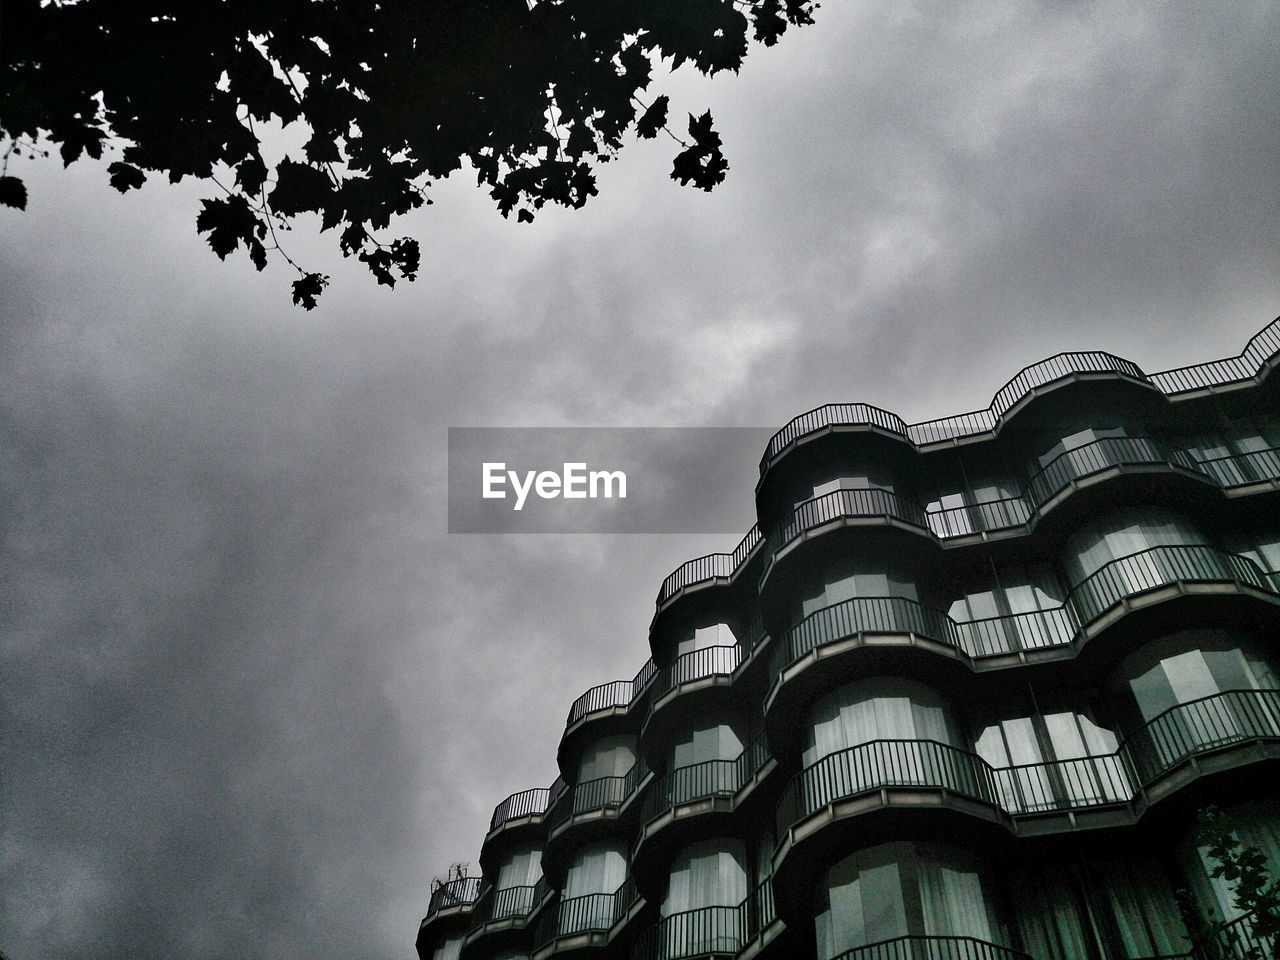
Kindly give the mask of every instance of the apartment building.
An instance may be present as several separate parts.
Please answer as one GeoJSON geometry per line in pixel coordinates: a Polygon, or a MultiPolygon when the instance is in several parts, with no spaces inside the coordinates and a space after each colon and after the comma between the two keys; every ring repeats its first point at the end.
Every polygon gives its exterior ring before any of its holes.
{"type": "Polygon", "coordinates": [[[1280,878],[1280,377],[1280,319],[1254,337],[1239,356],[1153,374],[1107,352],[1064,353],[1021,370],[983,410],[913,425],[866,403],[828,405],[793,419],[767,444],[756,483],[757,524],[733,552],[687,561],[662,582],[650,631],[652,657],[633,678],[595,686],[571,705],[557,755],[561,778],[498,803],[481,849],[479,876],[454,878],[434,889],[416,943],[421,960],[680,960],[711,957],[840,960],[1119,960],[1269,956],[1196,838],[1197,812],[1212,804],[1229,814],[1242,841],[1263,851],[1280,878]]]}

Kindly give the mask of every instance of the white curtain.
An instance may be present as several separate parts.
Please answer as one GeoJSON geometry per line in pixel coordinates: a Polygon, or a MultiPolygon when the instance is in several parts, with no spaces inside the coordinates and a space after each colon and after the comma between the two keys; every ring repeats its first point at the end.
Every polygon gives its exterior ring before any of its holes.
{"type": "Polygon", "coordinates": [[[677,645],[677,656],[712,647],[725,646],[736,646],[739,642],[731,627],[725,623],[715,623],[707,626],[695,628],[683,639],[677,645]]]}
{"type": "Polygon", "coordinates": [[[743,747],[741,741],[730,725],[724,724],[694,730],[682,741],[676,744],[673,751],[672,770],[708,761],[719,760],[734,760],[742,753],[743,747]]]}
{"type": "Polygon", "coordinates": [[[515,887],[534,886],[541,876],[541,848],[532,848],[514,853],[500,868],[495,888],[499,890],[515,887]]]}
{"type": "Polygon", "coordinates": [[[624,776],[635,763],[635,738],[626,734],[603,738],[597,742],[584,753],[579,768],[578,784],[605,777],[624,776]]]}
{"type": "Polygon", "coordinates": [[[662,904],[661,913],[664,917],[683,912],[711,907],[736,907],[747,897],[747,875],[745,867],[745,850],[743,841],[736,839],[716,839],[698,842],[686,848],[672,862],[666,896],[662,904]]]}
{"type": "Polygon", "coordinates": [[[457,960],[459,959],[463,942],[461,938],[447,940],[437,947],[432,956],[432,960],[457,960]]]}
{"type": "Polygon", "coordinates": [[[808,766],[825,756],[875,740],[893,739],[914,740],[935,740],[948,744],[953,742],[940,697],[926,687],[908,681],[870,680],[847,685],[822,698],[811,711],[811,736],[803,757],[804,766],[808,766]]]}
{"type": "Polygon", "coordinates": [[[613,894],[626,880],[627,862],[625,848],[621,841],[603,841],[583,847],[575,857],[568,870],[562,896],[564,900],[596,894],[613,894]]]}
{"type": "Polygon", "coordinates": [[[1129,861],[1103,861],[1096,864],[1103,881],[1102,901],[1108,905],[1125,950],[1125,956],[1132,958],[1181,954],[1191,948],[1180,918],[1178,905],[1167,877],[1155,862],[1147,859],[1137,859],[1129,861]]]}
{"type": "Polygon", "coordinates": [[[979,876],[975,871],[967,871],[921,859],[918,874],[925,931],[926,935],[972,937],[989,942],[993,940],[987,909],[979,876]]]}
{"type": "Polygon", "coordinates": [[[906,845],[894,844],[861,851],[839,862],[828,872],[826,885],[821,892],[815,919],[815,931],[819,956],[827,960],[857,946],[906,935],[908,928],[901,870],[896,855],[906,845]]]}

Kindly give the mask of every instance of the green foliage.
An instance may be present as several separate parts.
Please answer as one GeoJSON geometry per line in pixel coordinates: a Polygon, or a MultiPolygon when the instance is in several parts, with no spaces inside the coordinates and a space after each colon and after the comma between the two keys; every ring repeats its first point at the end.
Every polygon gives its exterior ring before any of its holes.
{"type": "Polygon", "coordinates": [[[1231,887],[1236,908],[1248,916],[1248,932],[1233,929],[1233,925],[1220,923],[1208,932],[1225,950],[1225,955],[1243,960],[1272,960],[1272,949],[1280,936],[1280,878],[1272,879],[1267,871],[1267,858],[1261,850],[1241,843],[1230,820],[1213,806],[1200,811],[1197,835],[1199,846],[1208,846],[1208,854],[1214,865],[1211,874],[1212,878],[1225,880],[1231,887]]]}
{"type": "MultiPolygon", "coordinates": [[[[531,0],[269,0],[231,5],[221,0],[149,0],[142,2],[7,0],[0,66],[0,129],[11,153],[43,139],[56,145],[65,164],[119,150],[107,169],[111,186],[123,193],[141,187],[149,174],[162,174],[175,183],[188,176],[214,183],[223,195],[205,201],[196,225],[220,258],[242,247],[260,270],[269,252],[279,252],[298,272],[293,301],[311,310],[329,278],[300,268],[281,251],[276,232],[299,214],[318,214],[322,230],[337,228],[341,252],[365,263],[381,284],[414,279],[421,263],[412,238],[378,239],[395,218],[428,203],[431,184],[469,164],[501,213],[527,223],[547,202],[577,208],[597,193],[594,166],[615,157],[631,127],[643,138],[665,129],[669,99],[641,100],[657,64],[691,64],[706,75],[740,68],[751,38],[772,46],[790,25],[810,24],[814,0],[531,0]],[[265,157],[259,127],[298,122],[308,130],[302,149],[271,161],[265,157]]],[[[673,162],[672,178],[706,191],[722,181],[729,167],[709,113],[690,118],[689,135],[673,162]]],[[[26,191],[18,177],[0,176],[0,204],[24,208],[26,191]]]]}

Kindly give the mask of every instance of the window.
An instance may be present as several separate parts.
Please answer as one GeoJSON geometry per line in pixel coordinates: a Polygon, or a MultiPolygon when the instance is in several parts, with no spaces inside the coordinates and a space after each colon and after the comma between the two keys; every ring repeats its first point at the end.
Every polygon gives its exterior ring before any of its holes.
{"type": "Polygon", "coordinates": [[[980,587],[977,581],[971,582],[968,592],[952,603],[949,612],[950,617],[960,625],[960,641],[970,655],[980,656],[1067,644],[1074,637],[1075,625],[1064,605],[1064,594],[1052,569],[1044,564],[1009,564],[992,574],[994,585],[989,579],[980,587]]]}
{"type": "Polygon", "coordinates": [[[663,919],[664,957],[682,957],[707,953],[737,954],[745,939],[743,917],[738,907],[747,897],[747,875],[745,867],[745,846],[742,840],[725,838],[701,841],[684,849],[672,862],[666,893],[660,912],[663,919]]]}
{"type": "MultiPolygon", "coordinates": [[[[971,858],[946,848],[908,843],[889,843],[852,854],[833,866],[819,889],[815,909],[815,931],[819,956],[828,960],[860,946],[906,936],[967,937],[991,943],[1005,939],[993,912],[980,872],[971,858]]],[[[943,941],[924,944],[925,956],[941,958],[955,956],[954,948],[943,941]]]]}
{"type": "Polygon", "coordinates": [[[518,850],[508,857],[499,870],[495,885],[491,918],[495,920],[513,916],[524,916],[533,907],[533,888],[542,876],[541,863],[541,848],[531,847],[518,850]]]}
{"type": "Polygon", "coordinates": [[[734,631],[727,623],[718,622],[712,624],[691,629],[685,635],[677,644],[676,655],[679,656],[699,650],[715,647],[726,647],[737,646],[738,641],[734,631]]]}
{"type": "Polygon", "coordinates": [[[823,609],[848,600],[890,598],[918,599],[915,584],[887,557],[875,560],[860,560],[846,559],[826,570],[820,578],[811,580],[799,589],[799,606],[795,613],[797,620],[823,609]]]}
{"type": "Polygon", "coordinates": [[[1091,524],[1068,541],[1065,562],[1078,612],[1082,621],[1089,622],[1124,597],[1185,578],[1217,579],[1230,577],[1230,570],[1209,550],[1191,548],[1204,545],[1204,540],[1182,519],[1164,510],[1149,507],[1115,512],[1091,524]]]}
{"type": "Polygon", "coordinates": [[[584,753],[579,766],[578,784],[601,778],[623,776],[633,767],[635,760],[635,745],[634,738],[628,735],[618,735],[600,739],[584,753]]]}
{"type": "Polygon", "coordinates": [[[1276,736],[1280,731],[1280,717],[1276,717],[1272,700],[1251,695],[1250,691],[1276,689],[1278,679],[1271,663],[1227,631],[1198,630],[1184,631],[1154,643],[1126,660],[1121,670],[1129,697],[1145,726],[1131,739],[1135,760],[1145,765],[1144,772],[1150,776],[1200,750],[1259,736],[1276,736]]]}
{"type": "Polygon", "coordinates": [[[562,892],[559,931],[561,935],[591,929],[604,929],[612,924],[614,904],[613,896],[626,880],[627,872],[626,849],[621,840],[597,841],[579,850],[569,867],[562,892]]]}
{"type": "Polygon", "coordinates": [[[451,938],[441,943],[432,954],[432,960],[457,960],[460,956],[463,943],[462,938],[451,938]]]}
{"type": "Polygon", "coordinates": [[[975,792],[970,764],[958,763],[949,745],[956,742],[939,695],[919,684],[904,680],[878,679],[857,682],[827,694],[812,708],[810,734],[802,759],[806,769],[821,762],[821,769],[803,777],[806,805],[810,810],[841,797],[850,796],[883,786],[943,786],[970,794],[975,792]]]}

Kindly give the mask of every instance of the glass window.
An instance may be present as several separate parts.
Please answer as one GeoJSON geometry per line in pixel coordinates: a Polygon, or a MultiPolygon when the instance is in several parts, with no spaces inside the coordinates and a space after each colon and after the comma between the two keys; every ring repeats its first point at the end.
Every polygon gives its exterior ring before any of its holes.
{"type": "Polygon", "coordinates": [[[709,761],[732,761],[741,755],[743,748],[741,741],[731,726],[726,723],[713,726],[703,727],[690,732],[685,739],[675,745],[673,750],[672,769],[685,767],[709,761]]]}
{"type": "Polygon", "coordinates": [[[457,960],[460,956],[463,943],[462,938],[452,938],[441,943],[432,954],[432,960],[457,960]]]}
{"type": "Polygon", "coordinates": [[[827,755],[876,740],[934,740],[946,744],[954,743],[940,695],[922,685],[906,680],[876,679],[856,682],[834,691],[821,699],[811,711],[810,739],[803,758],[805,767],[827,755]]]}
{"type": "Polygon", "coordinates": [[[857,599],[895,597],[918,600],[915,584],[888,559],[866,560],[857,561],[848,559],[831,567],[821,576],[802,586],[799,591],[799,609],[795,611],[797,619],[802,619],[817,611],[845,601],[857,599]]]}
{"type": "Polygon", "coordinates": [[[738,641],[733,629],[726,623],[718,622],[712,624],[695,628],[688,632],[685,637],[678,642],[676,652],[677,656],[707,648],[725,646],[736,646],[738,641]]]}
{"type": "Polygon", "coordinates": [[[612,896],[625,882],[627,874],[626,847],[620,839],[594,842],[580,849],[569,866],[561,896],[562,908],[565,901],[578,900],[571,909],[561,909],[559,931],[562,935],[582,930],[606,928],[611,925],[614,905],[612,896]],[[583,901],[577,898],[591,898],[583,901]]]}
{"type": "Polygon", "coordinates": [[[747,897],[747,876],[745,866],[745,845],[740,839],[712,839],[698,842],[686,848],[672,861],[666,895],[662,904],[661,914],[665,917],[678,913],[712,907],[736,907],[747,897]]]}
{"type": "MultiPolygon", "coordinates": [[[[968,856],[943,848],[905,843],[889,843],[852,854],[832,867],[818,893],[815,908],[815,931],[819,956],[830,959],[856,947],[906,936],[970,937],[990,943],[1005,939],[997,923],[978,868],[968,856]]],[[[941,943],[938,957],[951,956],[941,943]]]]}
{"type": "Polygon", "coordinates": [[[533,847],[514,852],[500,867],[495,886],[497,890],[535,885],[541,877],[541,848],[533,847]]]}
{"type": "Polygon", "coordinates": [[[635,744],[634,737],[627,735],[617,735],[600,739],[585,751],[579,765],[578,784],[601,778],[624,776],[633,767],[635,760],[635,744]]]}

